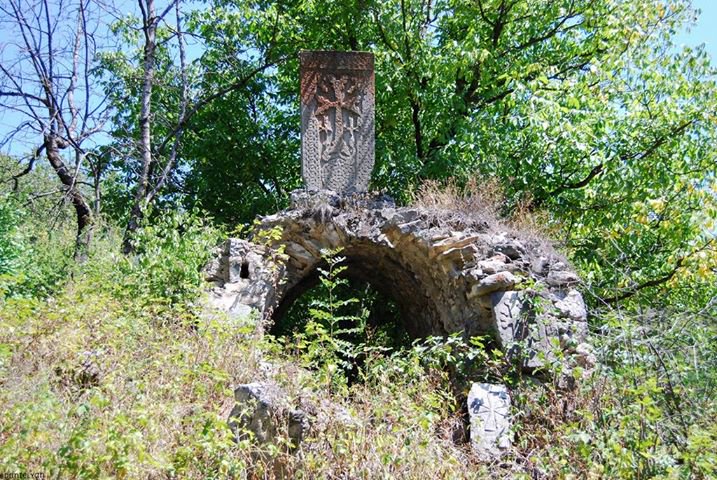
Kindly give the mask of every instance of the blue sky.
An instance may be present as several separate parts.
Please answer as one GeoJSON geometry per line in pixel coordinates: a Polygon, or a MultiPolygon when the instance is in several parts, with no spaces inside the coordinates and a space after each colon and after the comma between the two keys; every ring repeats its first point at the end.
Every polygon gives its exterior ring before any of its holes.
{"type": "Polygon", "coordinates": [[[679,35],[676,39],[678,45],[683,44],[689,46],[696,46],[704,43],[707,51],[710,55],[713,65],[717,65],[717,0],[693,0],[694,7],[702,11],[696,24],[690,30],[679,35]]]}

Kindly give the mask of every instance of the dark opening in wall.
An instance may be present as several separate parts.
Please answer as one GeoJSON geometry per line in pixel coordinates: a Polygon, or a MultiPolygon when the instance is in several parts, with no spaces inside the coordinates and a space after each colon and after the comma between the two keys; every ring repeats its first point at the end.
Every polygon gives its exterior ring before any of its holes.
{"type": "MultiPolygon", "coordinates": [[[[361,244],[345,248],[340,255],[345,259],[340,263],[345,269],[340,276],[350,282],[345,288],[355,290],[347,298],[354,297],[360,300],[365,299],[366,293],[360,289],[367,287],[377,295],[376,308],[381,304],[391,304],[396,313],[397,322],[410,339],[417,339],[432,335],[444,335],[437,308],[437,303],[431,296],[427,287],[423,282],[424,276],[414,272],[411,265],[407,265],[392,257],[387,249],[377,248],[373,245],[361,244]]],[[[327,265],[325,261],[316,263],[313,269],[300,272],[289,272],[286,276],[287,282],[280,291],[278,304],[271,314],[276,329],[282,329],[279,325],[284,322],[283,317],[299,298],[315,287],[320,284],[321,270],[326,271],[327,265]]]]}
{"type": "Polygon", "coordinates": [[[249,277],[249,263],[247,262],[242,262],[240,270],[240,278],[244,279],[248,279],[249,277]]]}
{"type": "MultiPolygon", "coordinates": [[[[317,334],[316,324],[321,325],[333,338],[353,345],[359,354],[355,355],[338,352],[339,362],[349,384],[358,381],[366,359],[366,354],[370,351],[388,354],[411,346],[414,337],[409,334],[401,317],[401,310],[394,299],[380,291],[367,282],[353,279],[342,284],[329,294],[323,284],[319,282],[301,292],[275,314],[273,323],[269,333],[277,337],[286,339],[288,345],[294,345],[299,349],[314,341],[318,345],[322,343],[321,334],[317,334]],[[333,312],[329,320],[325,314],[329,311],[333,312]],[[333,304],[336,308],[327,307],[333,304]]],[[[346,350],[355,350],[352,346],[346,350]]]]}
{"type": "MultiPolygon", "coordinates": [[[[370,345],[396,349],[409,346],[413,338],[405,329],[397,303],[390,297],[380,292],[368,282],[352,281],[336,291],[333,299],[336,303],[350,301],[335,312],[335,316],[353,320],[344,320],[342,327],[346,329],[354,328],[359,330],[352,334],[350,340],[355,343],[362,342],[370,345]],[[350,325],[350,323],[361,323],[358,325],[350,325]]],[[[289,337],[295,334],[304,332],[307,324],[312,317],[311,310],[320,304],[329,300],[322,285],[317,284],[305,291],[288,306],[284,306],[275,318],[269,333],[277,337],[289,337]]]]}

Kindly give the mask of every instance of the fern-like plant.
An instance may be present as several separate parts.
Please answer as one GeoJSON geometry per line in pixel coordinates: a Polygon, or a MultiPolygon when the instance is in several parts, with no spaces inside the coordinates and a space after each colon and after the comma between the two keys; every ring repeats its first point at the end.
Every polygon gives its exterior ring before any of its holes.
{"type": "Polygon", "coordinates": [[[324,293],[321,297],[312,301],[309,310],[309,317],[303,334],[298,335],[299,339],[298,345],[307,366],[317,369],[329,388],[336,390],[345,388],[347,384],[347,374],[356,368],[355,361],[363,353],[365,345],[359,340],[365,330],[369,311],[362,309],[359,314],[351,313],[351,306],[360,303],[358,298],[341,298],[340,290],[350,282],[342,275],[348,267],[342,264],[347,259],[339,255],[342,249],[322,250],[322,257],[326,263],[326,268],[319,268],[321,287],[324,293]]]}

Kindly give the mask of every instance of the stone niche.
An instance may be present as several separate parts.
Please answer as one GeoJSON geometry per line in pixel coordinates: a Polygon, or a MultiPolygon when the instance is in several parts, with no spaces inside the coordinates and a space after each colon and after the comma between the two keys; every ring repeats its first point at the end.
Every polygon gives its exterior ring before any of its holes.
{"type": "MultiPolygon", "coordinates": [[[[459,332],[467,336],[490,334],[507,355],[521,361],[525,371],[532,372],[560,359],[565,368],[559,381],[570,387],[572,366],[590,370],[596,361],[587,340],[586,306],[578,289],[579,279],[564,259],[545,242],[507,229],[498,222],[472,220],[463,212],[396,206],[389,197],[367,194],[339,194],[328,191],[295,191],[289,209],[261,219],[252,239],[228,239],[205,270],[206,278],[213,283],[209,298],[209,309],[229,317],[257,318],[256,330],[263,333],[303,293],[318,283],[318,268],[323,267],[322,250],[342,248],[349,278],[368,283],[397,303],[403,327],[413,338],[459,332]],[[269,230],[280,234],[265,235],[269,230]]],[[[470,420],[470,442],[477,459],[492,462],[512,450],[512,421],[510,395],[505,386],[475,383],[471,388],[467,407],[470,420]]],[[[250,385],[239,385],[236,394],[237,408],[231,424],[253,432],[258,439],[271,437],[278,422],[288,423],[293,442],[299,443],[306,428],[301,410],[265,399],[264,391],[250,385]]],[[[271,398],[285,398],[280,392],[271,398]]]]}
{"type": "Polygon", "coordinates": [[[298,191],[293,193],[291,209],[261,219],[257,232],[278,227],[281,237],[265,245],[251,240],[228,239],[206,270],[206,276],[213,284],[210,296],[211,307],[232,316],[244,316],[253,311],[261,319],[256,328],[264,329],[283,314],[293,301],[318,282],[317,268],[322,265],[322,250],[342,247],[350,278],[366,282],[396,302],[407,332],[414,338],[460,332],[468,335],[490,334],[508,354],[521,351],[525,369],[531,370],[553,360],[558,352],[573,353],[585,350],[578,347],[585,341],[587,330],[585,303],[578,289],[579,279],[564,260],[544,242],[527,239],[500,226],[479,222],[467,224],[449,212],[395,206],[390,198],[372,195],[340,195],[335,193],[298,191]]]}
{"type": "MultiPolygon", "coordinates": [[[[349,278],[367,283],[397,303],[405,331],[414,338],[460,332],[467,336],[490,334],[508,355],[522,362],[522,367],[531,372],[560,358],[587,369],[595,362],[586,340],[587,327],[585,303],[576,287],[580,281],[564,260],[546,243],[507,228],[498,221],[472,220],[470,213],[397,206],[388,197],[366,193],[374,162],[374,67],[372,54],[359,52],[301,52],[302,171],[307,190],[293,191],[290,209],[263,218],[250,240],[228,239],[205,270],[211,283],[210,308],[228,316],[258,318],[257,330],[262,331],[282,315],[295,300],[319,281],[318,270],[323,264],[322,251],[341,247],[349,278]],[[278,231],[279,235],[262,235],[268,231],[278,231]]],[[[504,385],[473,384],[468,400],[471,444],[478,457],[487,461],[501,456],[511,447],[510,394],[504,385]]],[[[270,439],[275,433],[280,417],[288,425],[291,438],[298,444],[305,430],[303,413],[284,404],[285,396],[271,384],[250,384],[237,387],[234,428],[253,432],[258,439],[270,439]]]]}

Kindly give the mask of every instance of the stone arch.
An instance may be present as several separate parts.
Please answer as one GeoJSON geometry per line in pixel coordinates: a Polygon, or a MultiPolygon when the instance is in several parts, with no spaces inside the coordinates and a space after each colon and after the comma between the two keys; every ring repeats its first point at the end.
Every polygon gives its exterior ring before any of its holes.
{"type": "Polygon", "coordinates": [[[402,320],[402,325],[410,336],[415,338],[448,333],[441,323],[439,313],[442,306],[436,302],[434,293],[437,289],[434,278],[428,275],[425,264],[408,262],[385,242],[375,242],[365,239],[357,239],[348,235],[342,230],[339,242],[327,242],[333,235],[323,236],[320,227],[312,232],[313,240],[301,235],[293,237],[287,235],[285,251],[289,258],[285,274],[286,282],[279,291],[276,301],[276,308],[271,315],[276,319],[282,316],[291,304],[305,292],[318,283],[318,268],[324,264],[320,253],[310,252],[304,245],[309,242],[320,249],[334,249],[338,247],[342,249],[340,255],[346,259],[342,264],[347,266],[346,277],[351,280],[369,284],[376,290],[385,296],[394,300],[399,309],[402,320]]]}
{"type": "Polygon", "coordinates": [[[350,275],[370,283],[398,302],[409,334],[415,337],[460,332],[467,335],[490,334],[509,352],[518,344],[528,352],[526,367],[534,367],[550,356],[554,337],[564,350],[572,350],[583,341],[587,331],[585,306],[579,292],[573,287],[580,281],[560,256],[540,242],[525,240],[497,224],[464,221],[451,213],[406,207],[396,207],[389,198],[364,195],[343,196],[327,192],[298,192],[293,195],[291,209],[261,219],[259,228],[250,240],[229,239],[207,270],[207,277],[214,282],[212,305],[232,315],[241,315],[255,309],[266,323],[302,293],[313,280],[322,258],[321,250],[342,248],[348,263],[350,275]]]}

